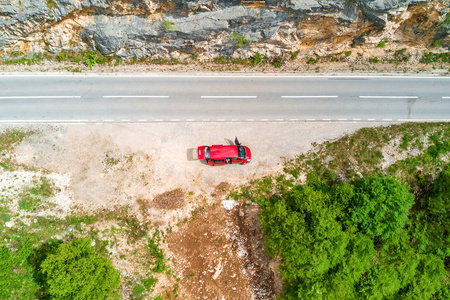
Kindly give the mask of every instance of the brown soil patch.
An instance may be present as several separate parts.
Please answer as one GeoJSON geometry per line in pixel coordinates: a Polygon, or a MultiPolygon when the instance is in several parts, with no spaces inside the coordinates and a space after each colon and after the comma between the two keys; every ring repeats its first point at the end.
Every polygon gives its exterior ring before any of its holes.
{"type": "Polygon", "coordinates": [[[154,207],[158,209],[177,209],[183,207],[185,202],[185,197],[184,192],[180,189],[175,189],[158,195],[154,198],[152,202],[153,206],[154,207]]]}
{"type": "Polygon", "coordinates": [[[232,213],[219,206],[211,206],[196,213],[192,220],[185,225],[177,232],[170,235],[167,240],[170,251],[174,253],[173,264],[178,276],[186,279],[183,285],[186,291],[182,299],[251,299],[252,294],[248,276],[241,268],[242,262],[239,256],[239,248],[236,242],[236,238],[231,229],[237,230],[232,213]]]}
{"type": "Polygon", "coordinates": [[[227,193],[230,189],[231,185],[227,182],[220,182],[215,188],[213,194],[212,192],[212,196],[216,196],[221,197],[227,193]]]}

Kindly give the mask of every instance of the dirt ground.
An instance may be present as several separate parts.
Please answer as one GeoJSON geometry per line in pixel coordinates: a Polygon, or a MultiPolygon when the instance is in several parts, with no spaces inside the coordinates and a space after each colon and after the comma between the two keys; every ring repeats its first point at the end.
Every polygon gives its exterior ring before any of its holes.
{"type": "MultiPolygon", "coordinates": [[[[15,160],[33,170],[47,173],[52,178],[62,177],[68,185],[60,202],[67,208],[62,212],[75,211],[93,212],[100,209],[129,206],[130,211],[138,216],[144,210],[148,219],[162,231],[170,227],[174,229],[166,238],[165,251],[171,259],[171,266],[178,278],[185,278],[179,292],[182,299],[273,299],[282,287],[273,262],[264,252],[262,245],[262,233],[259,227],[258,207],[225,200],[229,190],[253,179],[280,171],[284,161],[310,149],[313,142],[319,143],[354,131],[360,128],[380,125],[376,123],[350,122],[301,122],[297,123],[228,123],[168,123],[130,124],[24,125],[19,126],[24,129],[32,129],[37,133],[28,137],[15,148],[15,160]],[[253,159],[249,165],[230,165],[219,167],[212,167],[192,158],[192,150],[200,145],[229,144],[235,136],[252,149],[253,159]]],[[[133,273],[132,265],[119,264],[112,260],[122,273],[133,273]]],[[[9,126],[2,124],[0,131],[9,126]]],[[[58,194],[54,200],[58,204],[58,194]]]]}

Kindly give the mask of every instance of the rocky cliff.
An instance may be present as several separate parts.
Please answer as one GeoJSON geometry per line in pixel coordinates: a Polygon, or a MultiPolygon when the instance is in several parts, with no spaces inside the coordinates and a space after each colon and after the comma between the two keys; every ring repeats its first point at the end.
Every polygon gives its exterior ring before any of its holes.
{"type": "Polygon", "coordinates": [[[114,55],[124,58],[133,56],[168,57],[177,58],[194,54],[202,59],[220,56],[247,57],[257,52],[263,55],[272,56],[298,50],[319,55],[345,51],[357,47],[373,46],[384,38],[392,45],[425,48],[438,39],[442,49],[450,46],[448,35],[450,26],[445,25],[446,15],[450,24],[449,1],[403,0],[277,0],[255,1],[225,0],[25,0],[0,0],[0,49],[6,58],[11,51],[18,50],[24,53],[48,52],[57,53],[64,49],[71,50],[98,49],[103,55],[114,55]]]}

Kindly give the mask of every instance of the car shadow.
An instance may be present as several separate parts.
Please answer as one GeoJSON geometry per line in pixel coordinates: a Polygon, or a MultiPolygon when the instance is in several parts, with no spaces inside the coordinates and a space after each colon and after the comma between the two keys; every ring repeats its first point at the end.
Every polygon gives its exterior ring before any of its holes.
{"type": "Polygon", "coordinates": [[[234,142],[231,140],[230,139],[224,138],[227,144],[230,145],[234,145],[234,142]]]}
{"type": "Polygon", "coordinates": [[[188,148],[186,151],[186,156],[188,161],[201,161],[199,162],[205,165],[208,165],[205,159],[203,159],[199,160],[198,157],[197,152],[197,148],[188,148]]]}
{"type": "Polygon", "coordinates": [[[190,161],[198,160],[198,157],[196,152],[197,150],[197,148],[188,148],[186,152],[187,160],[190,161]]]}

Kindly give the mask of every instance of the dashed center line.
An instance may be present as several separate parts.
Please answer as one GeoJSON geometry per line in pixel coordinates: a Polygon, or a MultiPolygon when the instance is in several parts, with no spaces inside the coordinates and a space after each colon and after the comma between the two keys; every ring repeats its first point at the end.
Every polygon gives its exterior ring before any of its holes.
{"type": "Polygon", "coordinates": [[[169,98],[169,96],[157,95],[106,95],[108,96],[103,96],[103,98],[169,98]]]}
{"type": "Polygon", "coordinates": [[[54,99],[71,98],[81,98],[81,96],[2,96],[0,99],[54,99]]]}
{"type": "Polygon", "coordinates": [[[303,95],[293,95],[291,96],[281,96],[281,98],[338,98],[338,96],[326,96],[328,95],[321,96],[313,95],[309,96],[303,95]]]}
{"type": "Polygon", "coordinates": [[[443,97],[441,98],[443,99],[450,99],[450,97],[445,96],[443,97]]]}
{"type": "Polygon", "coordinates": [[[234,98],[232,99],[245,98],[257,98],[257,96],[218,96],[210,95],[208,96],[201,96],[201,98],[210,98],[215,99],[213,98],[221,99],[234,98]]]}
{"type": "Polygon", "coordinates": [[[359,96],[359,98],[366,98],[383,99],[416,99],[419,97],[417,96],[359,96]]]}

